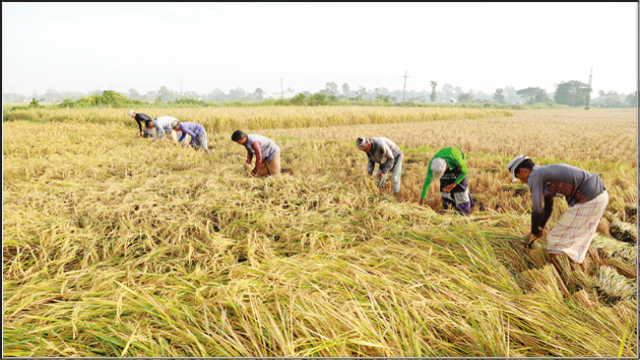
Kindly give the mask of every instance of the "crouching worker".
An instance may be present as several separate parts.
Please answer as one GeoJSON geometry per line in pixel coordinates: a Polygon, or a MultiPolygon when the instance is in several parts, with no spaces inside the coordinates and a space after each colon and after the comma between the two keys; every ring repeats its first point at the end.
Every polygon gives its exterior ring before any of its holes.
{"type": "Polygon", "coordinates": [[[358,148],[366,153],[368,160],[367,173],[372,176],[375,164],[379,164],[376,176],[379,182],[391,172],[393,183],[394,196],[399,200],[403,154],[401,150],[394,142],[387,138],[383,137],[369,138],[361,137],[355,142],[358,148]]]}
{"type": "Polygon", "coordinates": [[[150,121],[146,122],[147,128],[155,129],[155,133],[153,139],[150,141],[162,140],[165,134],[171,134],[172,140],[176,143],[178,140],[177,136],[181,136],[183,132],[175,132],[171,125],[174,120],[179,122],[176,118],[169,116],[162,116],[150,121]]]}
{"type": "Polygon", "coordinates": [[[513,183],[518,179],[530,187],[532,201],[531,230],[527,237],[527,246],[531,247],[532,243],[543,235],[543,230],[553,210],[554,197],[563,196],[570,207],[557,224],[547,235],[547,247],[552,263],[562,277],[562,273],[558,260],[558,256],[568,256],[570,260],[584,267],[582,264],[599,222],[606,208],[609,198],[602,181],[598,175],[564,164],[556,164],[537,167],[527,155],[520,155],[512,160],[508,165],[508,169],[511,173],[513,183]]]}
{"type": "Polygon", "coordinates": [[[426,178],[423,186],[420,203],[423,204],[433,179],[440,180],[440,191],[442,194],[443,208],[446,210],[450,208],[455,208],[459,212],[465,215],[469,215],[474,204],[472,197],[468,189],[468,173],[469,171],[465,155],[460,148],[455,147],[446,147],[439,150],[430,161],[426,178]]]}
{"type": "Polygon", "coordinates": [[[143,121],[146,125],[147,124],[153,120],[150,116],[147,115],[142,113],[137,113],[133,111],[135,110],[129,110],[128,114],[130,118],[133,117],[135,121],[136,121],[139,128],[139,132],[138,134],[139,138],[140,136],[144,137],[144,138],[153,136],[152,131],[152,129],[146,126],[143,132],[142,125],[143,121]]]}
{"type": "Polygon", "coordinates": [[[207,133],[203,126],[199,124],[191,122],[179,122],[177,119],[172,121],[171,126],[175,131],[182,131],[182,135],[178,141],[182,143],[185,139],[188,133],[191,138],[189,145],[195,149],[199,148],[204,150],[207,154],[211,154],[208,145],[207,133]]]}
{"type": "Polygon", "coordinates": [[[245,170],[251,163],[254,154],[256,157],[255,166],[250,175],[256,177],[263,177],[280,174],[281,173],[280,152],[280,148],[270,139],[258,134],[246,134],[240,130],[236,130],[232,135],[232,140],[245,147],[247,151],[247,159],[244,166],[245,170]]]}

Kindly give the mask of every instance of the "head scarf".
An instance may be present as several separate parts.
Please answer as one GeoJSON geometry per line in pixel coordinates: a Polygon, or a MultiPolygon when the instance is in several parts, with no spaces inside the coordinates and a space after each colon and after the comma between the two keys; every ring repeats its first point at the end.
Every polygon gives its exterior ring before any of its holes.
{"type": "Polygon", "coordinates": [[[432,160],[431,169],[433,173],[434,179],[438,180],[439,179],[441,178],[444,173],[445,170],[447,165],[445,160],[441,158],[436,158],[432,160]]]}
{"type": "Polygon", "coordinates": [[[362,150],[366,149],[369,145],[370,144],[370,140],[365,137],[359,137],[356,142],[357,147],[361,150],[362,150]]]}

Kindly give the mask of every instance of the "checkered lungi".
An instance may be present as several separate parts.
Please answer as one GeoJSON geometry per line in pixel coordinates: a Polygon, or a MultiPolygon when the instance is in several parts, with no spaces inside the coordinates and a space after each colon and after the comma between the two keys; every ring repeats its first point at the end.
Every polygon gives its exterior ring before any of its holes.
{"type": "Polygon", "coordinates": [[[588,250],[590,243],[593,238],[600,219],[601,219],[609,200],[608,194],[605,190],[604,192],[592,200],[582,204],[577,204],[569,208],[560,220],[547,236],[547,249],[550,254],[566,254],[572,260],[577,263],[582,263],[588,250]]]}

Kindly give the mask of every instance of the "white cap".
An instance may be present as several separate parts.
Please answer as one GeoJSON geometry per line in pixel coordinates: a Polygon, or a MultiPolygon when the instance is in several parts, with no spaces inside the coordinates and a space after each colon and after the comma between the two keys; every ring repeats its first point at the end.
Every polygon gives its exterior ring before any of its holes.
{"type": "Polygon", "coordinates": [[[441,158],[435,158],[434,160],[433,158],[431,165],[431,169],[433,173],[434,179],[438,180],[439,179],[441,178],[444,173],[445,170],[447,165],[445,160],[441,158]]]}
{"type": "Polygon", "coordinates": [[[511,161],[507,166],[509,171],[511,172],[512,178],[512,182],[516,182],[518,180],[515,176],[515,170],[524,160],[529,159],[530,159],[528,156],[524,155],[520,155],[511,160],[511,161]]]}
{"type": "Polygon", "coordinates": [[[130,110],[128,113],[129,117],[132,117],[134,113],[134,110],[130,110]]]}

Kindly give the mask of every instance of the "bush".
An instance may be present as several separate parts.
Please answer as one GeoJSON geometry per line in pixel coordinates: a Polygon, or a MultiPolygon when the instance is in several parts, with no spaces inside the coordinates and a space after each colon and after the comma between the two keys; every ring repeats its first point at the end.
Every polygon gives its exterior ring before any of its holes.
{"type": "Polygon", "coordinates": [[[301,93],[299,93],[299,94],[291,98],[290,103],[293,105],[305,105],[305,95],[301,93]]]}
{"type": "Polygon", "coordinates": [[[311,106],[316,106],[329,104],[325,94],[321,93],[316,93],[314,94],[309,96],[309,99],[307,100],[307,104],[311,106]]]}

